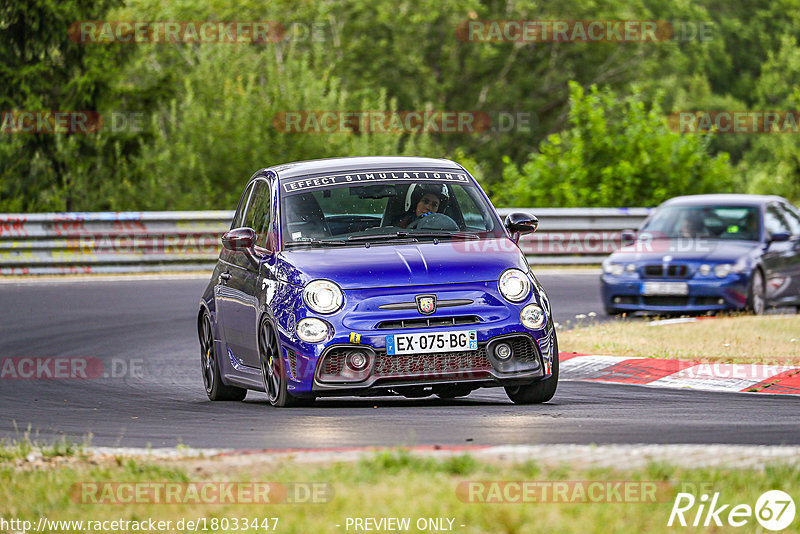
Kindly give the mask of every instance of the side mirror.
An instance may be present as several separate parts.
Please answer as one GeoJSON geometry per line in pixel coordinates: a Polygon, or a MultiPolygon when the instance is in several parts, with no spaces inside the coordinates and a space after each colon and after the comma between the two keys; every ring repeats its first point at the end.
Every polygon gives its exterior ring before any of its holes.
{"type": "Polygon", "coordinates": [[[631,245],[635,243],[636,239],[636,232],[632,230],[623,230],[620,235],[621,235],[621,243],[623,247],[631,245]]]}
{"type": "Polygon", "coordinates": [[[243,228],[237,228],[229,231],[222,236],[222,244],[225,249],[236,252],[239,251],[253,252],[256,239],[256,234],[254,230],[250,228],[245,227],[243,228]]]}
{"type": "Polygon", "coordinates": [[[774,233],[769,236],[767,241],[768,243],[777,242],[782,242],[789,241],[791,237],[791,234],[787,232],[781,232],[779,233],[774,233]]]}
{"type": "Polygon", "coordinates": [[[506,218],[504,223],[507,229],[512,233],[517,233],[521,235],[529,233],[535,232],[538,227],[539,222],[536,216],[522,212],[511,212],[506,218]]]}

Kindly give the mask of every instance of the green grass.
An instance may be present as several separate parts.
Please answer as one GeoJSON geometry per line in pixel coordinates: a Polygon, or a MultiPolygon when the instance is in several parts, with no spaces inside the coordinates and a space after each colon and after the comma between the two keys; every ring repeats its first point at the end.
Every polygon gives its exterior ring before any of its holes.
{"type": "MultiPolygon", "coordinates": [[[[776,465],[761,469],[685,469],[654,463],[643,469],[584,469],[563,465],[548,468],[531,461],[513,465],[484,463],[464,454],[443,460],[421,457],[400,451],[384,451],[357,462],[319,466],[282,462],[278,467],[255,464],[231,469],[219,460],[185,460],[168,462],[110,461],[96,465],[83,461],[37,469],[23,468],[9,461],[0,461],[0,508],[3,517],[37,521],[40,516],[61,520],[144,519],[173,520],[206,517],[279,517],[278,531],[284,533],[311,533],[344,532],[346,517],[410,517],[413,524],[419,517],[454,518],[455,532],[526,533],[530,532],[587,533],[659,533],[671,530],[666,527],[674,496],[680,488],[705,486],[719,492],[722,501],[754,505],[761,492],[780,488],[799,498],[800,468],[776,465]],[[121,505],[81,504],[71,485],[82,482],[212,481],[322,482],[333,485],[333,498],[324,504],[186,504],[129,504],[121,505]],[[455,490],[463,481],[560,481],[649,481],[669,483],[673,490],[658,502],[628,503],[539,503],[495,504],[462,502],[455,490]]],[[[682,531],[715,531],[689,528],[682,531]]],[[[741,532],[754,532],[752,525],[741,532]]]]}
{"type": "Polygon", "coordinates": [[[562,351],[590,354],[613,355],[644,358],[649,357],[727,363],[747,363],[800,365],[800,315],[780,315],[758,316],[738,315],[700,320],[695,322],[652,326],[650,320],[614,321],[587,326],[579,326],[558,333],[559,346],[562,351]]]}
{"type": "Polygon", "coordinates": [[[0,440],[0,461],[23,459],[33,452],[38,453],[44,458],[49,459],[61,457],[70,457],[82,455],[91,442],[91,435],[87,436],[81,443],[77,443],[63,436],[59,438],[50,440],[40,440],[35,436],[31,436],[30,428],[22,433],[17,430],[18,438],[0,440]]]}

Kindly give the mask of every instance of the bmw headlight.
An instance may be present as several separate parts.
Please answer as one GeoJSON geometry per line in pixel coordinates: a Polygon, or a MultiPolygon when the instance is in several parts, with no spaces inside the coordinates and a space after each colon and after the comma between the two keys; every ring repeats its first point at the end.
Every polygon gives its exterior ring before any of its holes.
{"type": "Polygon", "coordinates": [[[623,264],[619,263],[603,262],[603,269],[605,273],[610,274],[616,276],[622,275],[626,267],[623,264]]]}
{"type": "Polygon", "coordinates": [[[520,302],[529,296],[531,287],[531,283],[529,278],[523,271],[516,269],[508,269],[501,274],[498,284],[501,294],[508,300],[512,302],[520,302]]]}
{"type": "Polygon", "coordinates": [[[301,340],[311,343],[317,343],[322,341],[328,336],[329,332],[327,324],[323,321],[317,318],[304,318],[297,323],[296,328],[296,333],[301,340]]]}
{"type": "Polygon", "coordinates": [[[341,289],[334,283],[328,280],[320,279],[311,282],[306,285],[303,291],[303,300],[310,309],[318,313],[325,314],[329,314],[335,312],[341,307],[343,300],[343,295],[341,289]]]}
{"type": "Polygon", "coordinates": [[[707,264],[703,264],[699,266],[699,271],[701,275],[706,276],[710,274],[711,270],[711,266],[707,264]]]}
{"type": "Polygon", "coordinates": [[[520,314],[520,320],[525,327],[534,330],[540,329],[545,325],[546,318],[545,314],[541,307],[535,304],[531,304],[524,307],[520,314]]]}
{"type": "Polygon", "coordinates": [[[729,275],[733,265],[726,263],[715,265],[714,270],[714,274],[719,278],[723,278],[729,275]]]}

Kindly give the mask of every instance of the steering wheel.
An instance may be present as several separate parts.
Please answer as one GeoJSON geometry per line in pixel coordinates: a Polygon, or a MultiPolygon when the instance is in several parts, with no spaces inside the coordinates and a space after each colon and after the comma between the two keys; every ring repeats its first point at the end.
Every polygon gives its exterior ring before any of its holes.
{"type": "Polygon", "coordinates": [[[456,231],[460,230],[460,229],[456,222],[450,217],[441,213],[433,213],[426,216],[424,216],[413,221],[408,225],[407,229],[428,230],[433,230],[456,231]]]}

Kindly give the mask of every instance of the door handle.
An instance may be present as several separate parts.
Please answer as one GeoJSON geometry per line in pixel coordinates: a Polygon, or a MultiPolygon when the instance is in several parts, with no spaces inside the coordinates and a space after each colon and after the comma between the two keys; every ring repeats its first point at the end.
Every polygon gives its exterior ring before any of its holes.
{"type": "Polygon", "coordinates": [[[228,271],[221,273],[219,276],[219,283],[222,284],[227,284],[227,281],[231,279],[231,275],[228,271]]]}

